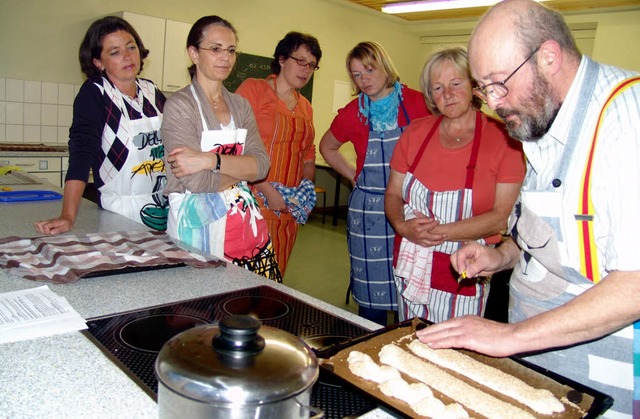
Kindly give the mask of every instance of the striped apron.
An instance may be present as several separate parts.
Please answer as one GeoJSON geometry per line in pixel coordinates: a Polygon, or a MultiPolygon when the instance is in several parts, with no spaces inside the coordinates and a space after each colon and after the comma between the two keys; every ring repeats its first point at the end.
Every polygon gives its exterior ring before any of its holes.
{"type": "MultiPolygon", "coordinates": [[[[400,321],[418,316],[433,322],[440,322],[450,318],[469,314],[484,315],[490,284],[473,281],[464,281],[459,285],[456,280],[458,275],[454,272],[450,264],[449,255],[459,249],[463,243],[446,241],[439,245],[429,248],[421,247],[402,237],[395,270],[395,279],[398,290],[398,309],[400,321]]],[[[440,117],[426,137],[404,179],[403,191],[405,219],[413,218],[416,211],[438,220],[442,225],[473,217],[473,184],[475,169],[481,141],[482,124],[481,113],[477,111],[475,131],[464,188],[459,190],[441,191],[431,191],[412,174],[421,160],[426,148],[444,118],[440,117]]]]}
{"type": "MultiPolygon", "coordinates": [[[[351,269],[351,289],[354,300],[362,307],[381,310],[397,310],[396,291],[392,270],[393,247],[395,232],[387,220],[384,210],[384,198],[389,176],[389,162],[398,139],[406,127],[400,127],[386,131],[374,131],[369,118],[369,133],[367,149],[364,164],[349,199],[347,225],[348,241],[351,269]]],[[[400,106],[408,124],[411,120],[401,100],[400,106]]]]}
{"type": "MultiPolygon", "coordinates": [[[[509,220],[509,229],[514,240],[522,250],[520,259],[511,276],[509,322],[518,322],[567,303],[597,282],[597,275],[589,277],[587,268],[580,272],[562,264],[560,253],[560,243],[580,247],[583,255],[588,251],[589,243],[565,231],[557,215],[566,211],[573,211],[580,225],[584,216],[574,208],[563,208],[562,203],[562,192],[549,185],[543,191],[527,187],[529,178],[534,172],[529,169],[523,188],[509,220]]],[[[557,349],[526,357],[526,360],[614,397],[614,406],[603,416],[619,418],[631,418],[634,382],[633,371],[633,349],[634,331],[632,325],[616,332],[590,342],[562,349],[557,349]]],[[[577,143],[578,135],[585,118],[588,100],[584,100],[579,104],[571,125],[564,153],[558,166],[559,171],[555,179],[561,180],[558,185],[563,185],[577,143]]],[[[598,65],[589,60],[580,97],[589,97],[596,82],[598,65]]],[[[588,189],[588,175],[582,189],[588,189]]],[[[586,165],[590,168],[590,157],[586,165]]]]}

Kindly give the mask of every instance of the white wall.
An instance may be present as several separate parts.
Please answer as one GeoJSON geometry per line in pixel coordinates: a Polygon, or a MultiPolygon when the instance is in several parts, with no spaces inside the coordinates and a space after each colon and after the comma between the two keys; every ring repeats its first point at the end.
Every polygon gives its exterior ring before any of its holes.
{"type": "Polygon", "coordinates": [[[100,1],[94,0],[0,0],[0,78],[79,84],[83,81],[77,57],[79,43],[91,22],[99,17],[122,10],[190,23],[207,14],[217,14],[231,21],[238,30],[241,50],[258,55],[271,56],[277,42],[290,30],[297,30],[313,34],[319,39],[323,52],[323,58],[314,80],[313,102],[318,140],[328,127],[334,115],[332,109],[334,80],[349,80],[343,62],[349,49],[361,40],[376,40],[386,47],[396,64],[404,81],[416,88],[420,63],[414,63],[413,53],[418,47],[418,39],[394,19],[379,17],[366,9],[331,0],[138,0],[134,2],[123,0],[100,1]]]}

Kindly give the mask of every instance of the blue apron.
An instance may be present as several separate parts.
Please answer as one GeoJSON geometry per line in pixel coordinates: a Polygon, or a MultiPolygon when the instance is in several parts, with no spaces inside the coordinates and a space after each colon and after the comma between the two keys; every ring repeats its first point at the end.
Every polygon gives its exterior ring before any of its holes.
{"type": "MultiPolygon", "coordinates": [[[[351,289],[354,300],[362,307],[381,310],[397,310],[396,289],[392,270],[393,248],[395,232],[387,220],[384,210],[384,198],[389,176],[389,162],[398,139],[407,126],[384,131],[375,131],[368,116],[369,126],[368,144],[363,168],[358,177],[354,188],[350,196],[347,223],[348,245],[351,267],[351,289]]],[[[410,119],[402,101],[399,103],[409,125],[410,119]]]]}

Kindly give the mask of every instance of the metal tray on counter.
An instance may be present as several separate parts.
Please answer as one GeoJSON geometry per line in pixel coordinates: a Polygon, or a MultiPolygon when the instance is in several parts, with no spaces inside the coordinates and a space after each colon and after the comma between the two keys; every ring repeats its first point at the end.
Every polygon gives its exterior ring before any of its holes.
{"type": "MultiPolygon", "coordinates": [[[[548,389],[565,405],[565,412],[552,415],[540,415],[529,408],[503,395],[499,398],[527,411],[536,417],[551,418],[596,418],[613,405],[613,399],[605,394],[523,360],[515,358],[494,358],[464,350],[459,351],[483,363],[487,364],[522,380],[533,387],[548,389]]],[[[333,376],[345,386],[350,386],[371,397],[402,417],[416,417],[416,413],[406,402],[384,395],[378,388],[377,383],[363,379],[350,372],[346,361],[349,353],[355,350],[368,354],[379,364],[378,352],[384,345],[398,341],[404,337],[415,334],[416,327],[419,323],[430,324],[425,320],[416,318],[383,328],[347,342],[316,351],[316,355],[321,360],[320,364],[325,373],[333,376]]],[[[444,402],[450,403],[455,401],[434,390],[434,394],[444,402]]],[[[469,411],[470,417],[484,417],[473,411],[469,411]]],[[[417,382],[412,378],[401,374],[407,382],[417,382]]],[[[458,376],[462,380],[472,383],[469,379],[458,376]]],[[[491,389],[486,389],[486,393],[492,393],[491,389]]],[[[493,391],[493,396],[499,396],[493,391]]]]}

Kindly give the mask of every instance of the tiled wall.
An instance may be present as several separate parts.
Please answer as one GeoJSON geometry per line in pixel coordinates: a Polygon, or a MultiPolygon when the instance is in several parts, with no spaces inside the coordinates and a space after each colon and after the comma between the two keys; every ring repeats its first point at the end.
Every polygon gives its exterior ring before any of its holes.
{"type": "Polygon", "coordinates": [[[81,85],[0,78],[0,143],[38,143],[66,145],[68,141],[69,128],[72,120],[72,109],[73,101],[81,85]]]}

